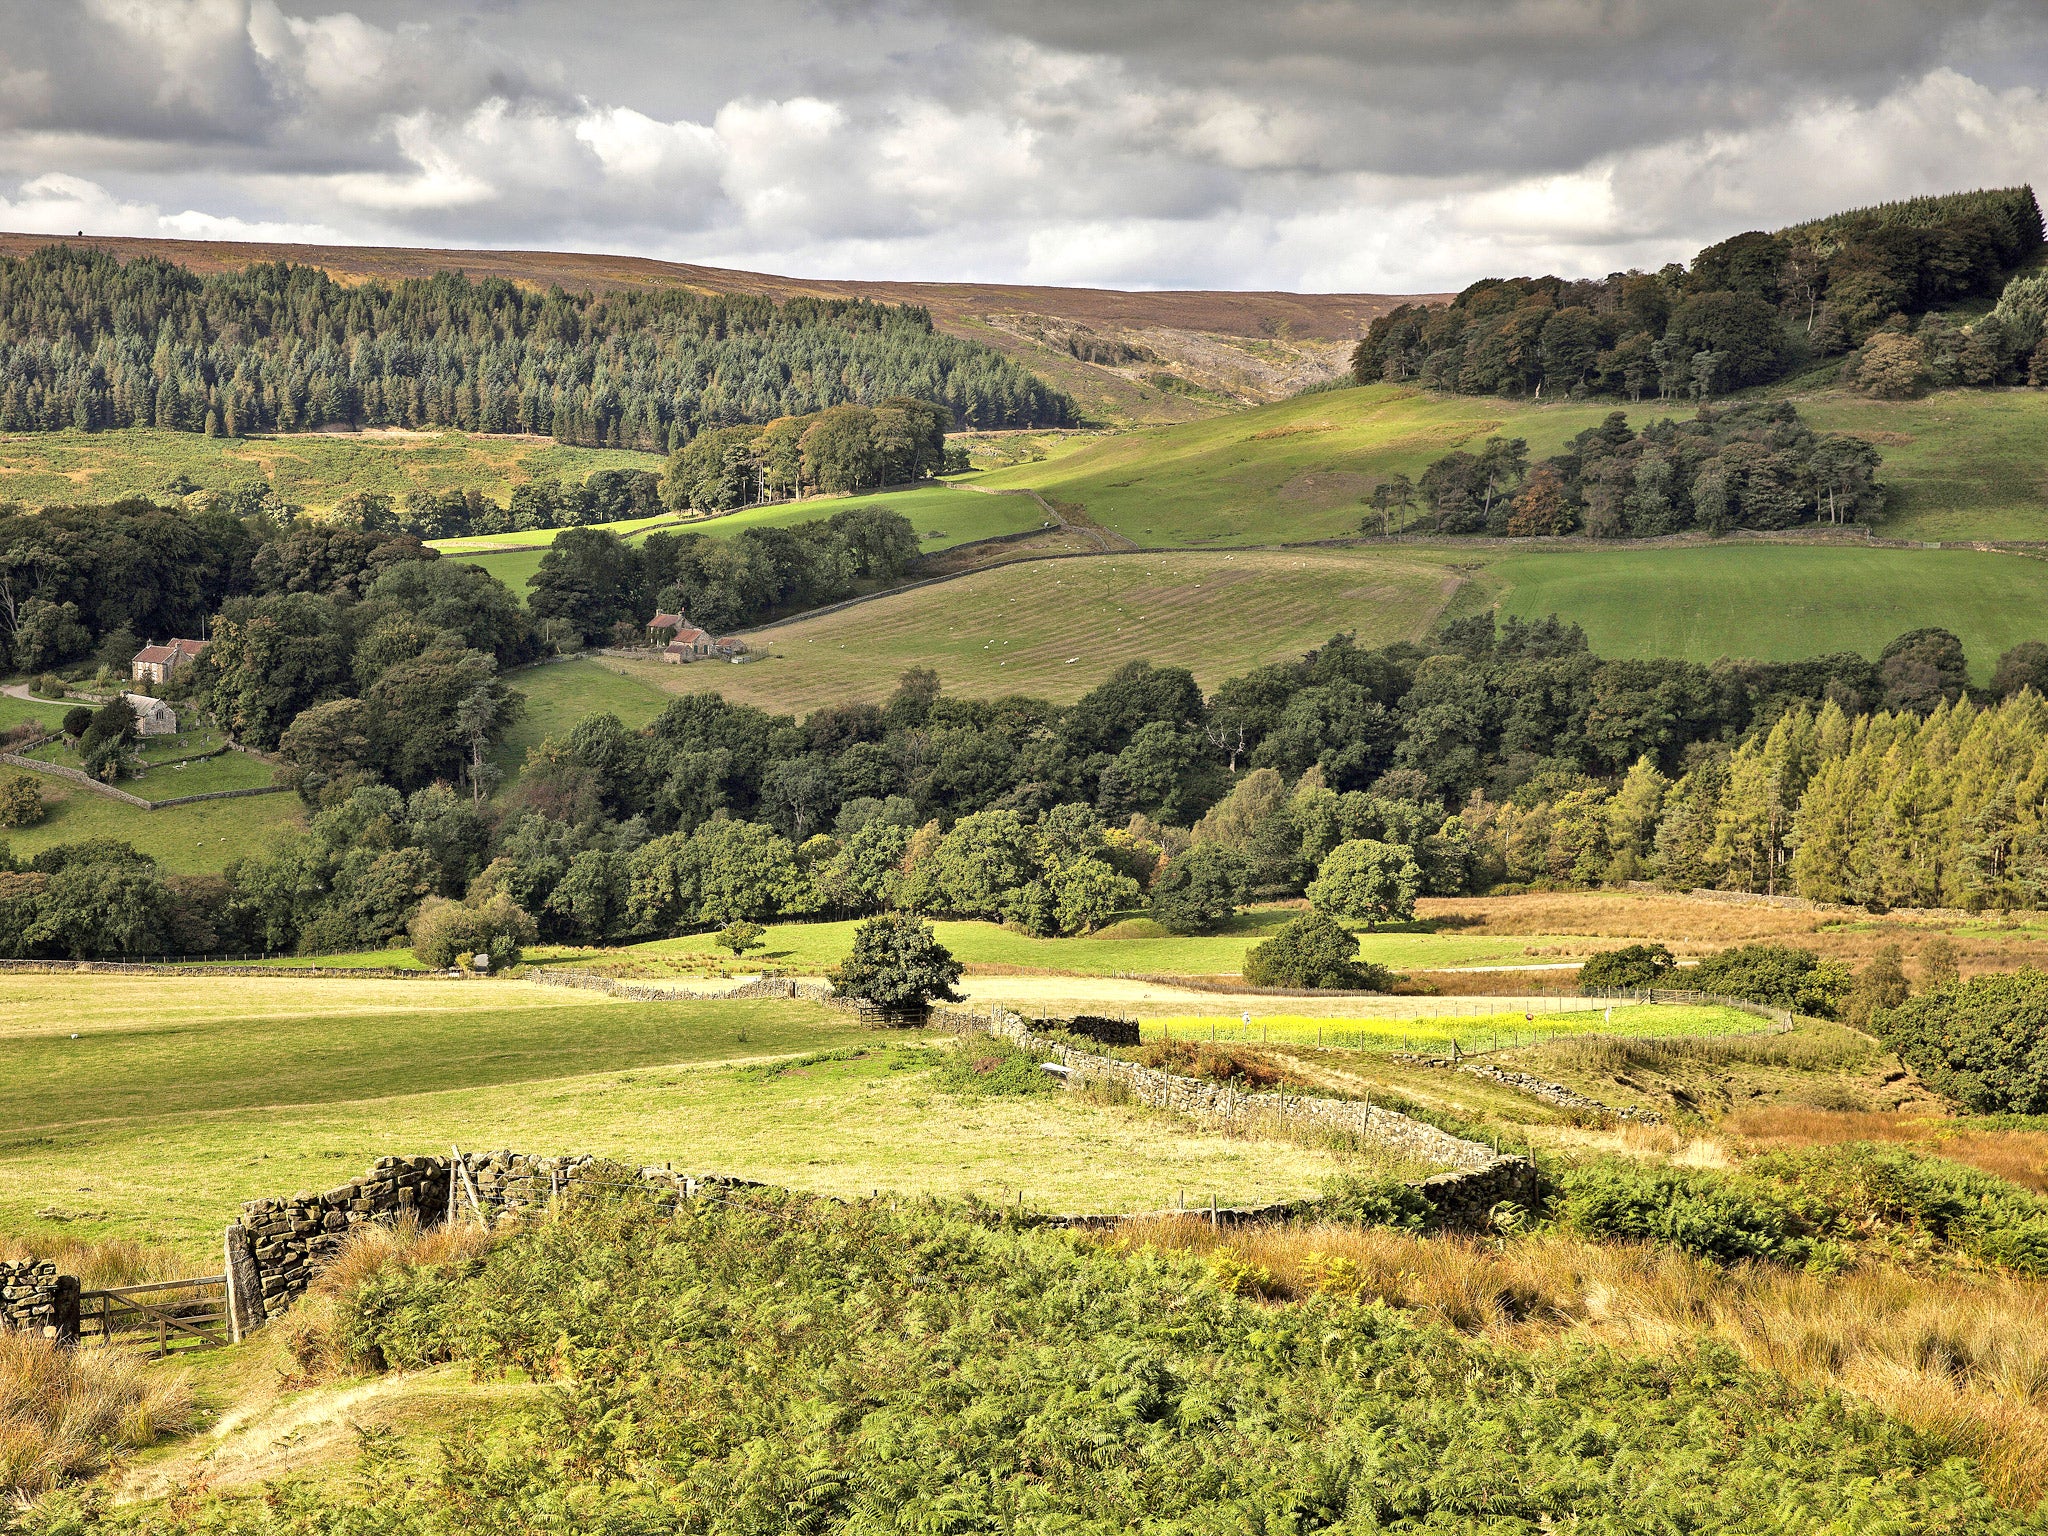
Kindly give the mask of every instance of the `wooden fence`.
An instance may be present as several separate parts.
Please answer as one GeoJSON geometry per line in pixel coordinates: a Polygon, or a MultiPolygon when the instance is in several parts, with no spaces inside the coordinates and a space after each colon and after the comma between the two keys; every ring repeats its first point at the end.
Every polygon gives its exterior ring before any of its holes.
{"type": "Polygon", "coordinates": [[[77,1338],[116,1346],[148,1348],[158,1358],[183,1351],[221,1347],[233,1341],[235,1329],[230,1313],[228,1276],[223,1274],[80,1292],[77,1338]]]}

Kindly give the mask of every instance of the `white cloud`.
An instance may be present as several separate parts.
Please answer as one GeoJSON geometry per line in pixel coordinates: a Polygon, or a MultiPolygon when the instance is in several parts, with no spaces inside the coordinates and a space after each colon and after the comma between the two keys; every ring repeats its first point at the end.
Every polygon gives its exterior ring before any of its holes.
{"type": "Polygon", "coordinates": [[[92,181],[62,173],[48,173],[23,183],[13,198],[0,197],[0,226],[16,231],[57,234],[83,232],[129,236],[281,242],[333,243],[346,237],[325,224],[252,221],[189,209],[166,214],[150,203],[120,199],[92,181]]]}

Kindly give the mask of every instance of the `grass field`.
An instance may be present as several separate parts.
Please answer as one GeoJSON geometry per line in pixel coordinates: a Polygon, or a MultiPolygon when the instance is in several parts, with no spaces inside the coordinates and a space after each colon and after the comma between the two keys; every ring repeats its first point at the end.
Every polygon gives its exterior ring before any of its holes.
{"type": "MultiPolygon", "coordinates": [[[[1271,907],[1240,913],[1223,933],[1199,936],[1170,936],[1147,918],[1128,919],[1093,935],[1070,938],[1036,938],[987,922],[940,921],[933,925],[939,938],[963,964],[1104,976],[1127,974],[1219,975],[1239,972],[1244,951],[1299,913],[1295,908],[1271,907]]],[[[1369,960],[1398,969],[1524,963],[1537,951],[1547,960],[1574,940],[1556,935],[1477,936],[1403,932],[1361,934],[1361,955],[1369,960]]],[[[748,955],[749,962],[765,959],[788,971],[820,971],[846,958],[856,923],[846,921],[769,926],[763,948],[748,955]]],[[[718,954],[710,934],[636,944],[618,953],[630,960],[657,961],[718,954]]]]}
{"type": "Polygon", "coordinates": [[[519,669],[506,675],[507,684],[526,698],[522,714],[493,754],[493,761],[508,774],[517,770],[529,750],[550,736],[565,738],[579,720],[595,714],[612,713],[631,729],[647,725],[667,704],[674,695],[589,659],[570,658],[519,669]]]}
{"type": "Polygon", "coordinates": [[[0,694],[0,732],[25,723],[39,723],[52,730],[58,729],[71,704],[25,700],[0,694]]]}
{"type": "MultiPolygon", "coordinates": [[[[1139,431],[1090,443],[1054,461],[993,470],[980,482],[991,487],[1031,487],[1083,506],[1095,520],[1142,545],[1229,545],[1338,537],[1356,532],[1371,486],[1399,471],[1416,477],[1431,460],[1497,433],[1526,438],[1533,459],[1559,451],[1569,438],[1618,407],[1613,403],[1534,404],[1487,397],[1428,395],[1393,385],[1323,392],[1227,416],[1139,431]]],[[[2038,445],[2048,433],[2048,391],[1944,391],[1916,401],[1886,402],[1833,392],[1796,401],[1817,427],[1870,436],[1886,458],[1882,477],[1895,491],[1883,532],[1921,539],[2048,539],[2048,483],[2038,469],[2038,445]]],[[[1663,415],[1688,418],[1690,409],[1650,404],[1626,408],[1634,426],[1663,415]]]]}
{"type": "MultiPolygon", "coordinates": [[[[164,872],[176,874],[217,873],[233,858],[260,851],[278,830],[301,822],[302,805],[296,795],[276,794],[204,802],[145,811],[50,775],[39,775],[47,809],[44,818],[33,825],[0,833],[17,857],[26,858],[47,847],[94,838],[118,838],[157,860],[164,872]]],[[[136,793],[162,782],[166,795],[203,792],[187,786],[200,780],[175,780],[176,769],[162,769],[133,786],[136,793]]],[[[268,768],[254,762],[263,772],[262,782],[268,782],[268,768]]]]}
{"type": "Polygon", "coordinates": [[[35,505],[79,501],[108,501],[131,495],[159,496],[180,475],[199,488],[223,490],[266,480],[284,498],[318,511],[357,491],[400,497],[409,492],[477,488],[502,503],[515,485],[545,477],[580,482],[597,469],[612,468],[662,469],[660,455],[562,446],[548,439],[441,432],[313,433],[239,439],[215,439],[192,433],[133,429],[101,433],[0,434],[0,498],[35,505]]]}
{"type": "Polygon", "coordinates": [[[900,1044],[815,1005],[782,1002],[630,1003],[526,984],[227,978],[168,989],[151,977],[0,975],[0,1226],[14,1232],[168,1239],[203,1261],[240,1200],[336,1183],[385,1153],[508,1146],[537,1151],[589,1150],[637,1162],[666,1161],[846,1195],[880,1189],[1001,1197],[1021,1184],[1042,1209],[1135,1209],[1164,1204],[1176,1188],[1215,1189],[1226,1202],[1304,1193],[1344,1163],[1335,1153],[1194,1131],[1161,1117],[1059,1097],[959,1100],[937,1089],[926,1071],[944,1039],[900,1044]],[[862,1053],[762,1073],[745,1063],[842,1051],[862,1053]]]}
{"type": "MultiPolygon", "coordinates": [[[[433,540],[427,541],[430,547],[446,555],[486,554],[525,547],[550,545],[565,529],[551,528],[433,540]]],[[[672,525],[679,521],[672,512],[589,526],[629,538],[653,528],[672,525]]]]}
{"type": "MultiPolygon", "coordinates": [[[[826,519],[843,510],[876,505],[904,514],[913,524],[923,553],[932,553],[979,540],[1037,529],[1045,521],[1042,509],[1030,496],[985,494],[941,482],[907,490],[856,497],[815,497],[799,502],[752,509],[717,517],[678,522],[668,518],[604,525],[635,540],[647,531],[697,532],[716,537],[730,536],[750,527],[781,527],[826,519]]],[[[436,547],[483,568],[524,598],[529,578],[538,570],[545,548],[560,530],[438,542],[436,547]]]]}
{"type": "Polygon", "coordinates": [[[2022,556],[1961,551],[1923,551],[1730,544],[1688,548],[1612,549],[1507,556],[1489,563],[1480,578],[1503,612],[1531,619],[1556,612],[1585,626],[1595,651],[1606,656],[1679,656],[1708,663],[1724,655],[1783,660],[1836,651],[1856,651],[1874,659],[1889,640],[1924,624],[1945,626],[1962,638],[1979,681],[1987,677],[2000,652],[2023,640],[2048,638],[2048,563],[2022,556]]]}
{"type": "Polygon", "coordinates": [[[1026,563],[994,569],[760,632],[750,640],[756,653],[744,666],[686,667],[603,659],[652,686],[678,691],[716,690],[735,699],[798,712],[839,700],[882,698],[909,666],[932,666],[949,690],[969,695],[1025,694],[1070,702],[1128,660],[1186,664],[1206,687],[1257,664],[1295,657],[1341,630],[1354,631],[1366,645],[1420,636],[1447,599],[1457,577],[1439,563],[1351,550],[1131,555],[1026,563]]]}

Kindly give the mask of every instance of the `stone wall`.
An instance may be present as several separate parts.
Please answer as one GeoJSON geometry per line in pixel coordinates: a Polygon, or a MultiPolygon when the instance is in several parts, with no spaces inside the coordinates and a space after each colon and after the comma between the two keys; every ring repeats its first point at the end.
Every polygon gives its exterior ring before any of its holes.
{"type": "MultiPolygon", "coordinates": [[[[1071,1087],[1093,1082],[1119,1083],[1135,1102],[1206,1123],[1249,1132],[1320,1132],[1349,1137],[1418,1161],[1444,1166],[1449,1171],[1421,1180],[1419,1187],[1447,1226],[1483,1226],[1492,1207],[1505,1199],[1533,1209],[1542,1202],[1540,1173],[1530,1161],[1454,1135],[1400,1113],[1366,1103],[1284,1093],[1249,1093],[1074,1049],[1035,1033],[1021,1016],[1000,1012],[988,1016],[948,1011],[938,1017],[959,1031],[988,1033],[1009,1040],[1060,1066],[1071,1087]]],[[[1313,1208],[1306,1203],[1277,1209],[1298,1215],[1313,1208]]]]}
{"type": "MultiPolygon", "coordinates": [[[[54,1261],[25,1260],[16,1262],[0,1261],[0,1327],[54,1333],[59,1323],[60,1278],[54,1261]]],[[[76,1286],[75,1279],[71,1284],[74,1333],[76,1286]]]]}
{"type": "Polygon", "coordinates": [[[240,1220],[226,1232],[229,1272],[235,1274],[237,1250],[247,1250],[257,1287],[254,1295],[242,1294],[246,1287],[237,1284],[236,1306],[254,1323],[294,1300],[339,1248],[351,1228],[415,1213],[424,1224],[441,1220],[448,1213],[450,1159],[443,1157],[383,1157],[363,1177],[322,1192],[303,1190],[289,1197],[245,1202],[240,1220]]]}

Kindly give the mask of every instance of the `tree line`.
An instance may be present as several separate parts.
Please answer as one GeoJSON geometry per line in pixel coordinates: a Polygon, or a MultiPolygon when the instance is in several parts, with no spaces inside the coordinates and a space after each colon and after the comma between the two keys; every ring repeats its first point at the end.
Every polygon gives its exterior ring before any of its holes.
{"type": "Polygon", "coordinates": [[[1742,233],[1699,252],[1690,264],[1578,282],[1554,277],[1485,279],[1439,305],[1404,305],[1372,322],[1352,357],[1357,382],[1411,383],[1452,392],[1542,398],[1603,396],[1698,401],[1781,378],[1822,360],[1844,359],[1843,376],[1878,394],[1906,393],[1924,383],[2048,383],[2043,324],[2048,288],[2038,277],[2013,277],[2043,246],[2042,214],[2030,186],[1916,199],[1845,213],[1775,232],[1742,233]],[[1942,317],[1945,309],[1999,290],[2011,283],[1995,312],[1966,326],[1942,317]]]}
{"type": "Polygon", "coordinates": [[[1420,514],[1437,533],[1479,533],[1515,537],[1585,534],[1591,537],[1646,537],[1698,529],[1718,534],[1731,528],[1780,529],[1807,523],[1843,524],[1881,511],[1886,491],[1877,478],[1882,456],[1868,440],[1848,434],[1815,432],[1788,401],[1701,408],[1694,420],[1657,419],[1636,432],[1620,410],[1575,436],[1562,453],[1531,464],[1526,439],[1491,436],[1478,451],[1457,450],[1432,462],[1415,482],[1397,474],[1373,489],[1362,531],[1392,533],[1420,514]]]}
{"type": "MultiPolygon", "coordinates": [[[[158,952],[210,932],[209,948],[313,952],[386,945],[407,931],[428,899],[458,903],[479,944],[496,929],[585,942],[652,937],[745,921],[899,910],[1005,921],[1039,934],[1083,931],[1144,904],[1176,932],[1212,927],[1245,901],[1307,894],[1318,919],[1378,920],[1410,909],[1416,896],[1631,879],[1987,906],[2034,900],[2048,864],[2038,826],[2048,779],[2047,645],[2015,647],[1985,690],[1971,691],[1960,644],[1938,629],[1904,635],[1876,661],[1849,654],[1793,663],[1599,659],[1573,625],[1468,619],[1445,623],[1423,643],[1365,649],[1340,636],[1301,659],[1254,669],[1205,695],[1185,669],[1130,663],[1073,704],[947,697],[929,672],[911,672],[887,701],[826,706],[799,720],[701,693],[676,699],[643,730],[599,713],[532,749],[516,785],[490,798],[489,746],[517,706],[494,671],[531,641],[507,592],[471,567],[416,558],[393,563],[349,598],[300,589],[230,602],[192,687],[247,738],[277,741],[311,823],[209,880],[173,882],[131,851],[98,845],[46,852],[5,878],[20,951],[59,954],[158,952]]],[[[1291,941],[1310,966],[1317,933],[1307,920],[1291,941]]]]}
{"type": "Polygon", "coordinates": [[[142,426],[230,436],[347,426],[453,427],[468,431],[536,433],[572,443],[670,452],[707,427],[814,413],[832,406],[906,396],[937,403],[956,424],[984,427],[1069,424],[1074,403],[992,348],[939,333],[924,309],[852,300],[703,295],[679,289],[572,295],[555,286],[544,294],[451,272],[393,283],[339,284],[318,268],[271,262],[204,276],[153,256],[122,263],[105,253],[56,244],[21,258],[0,258],[0,431],[99,430],[142,426]]]}

